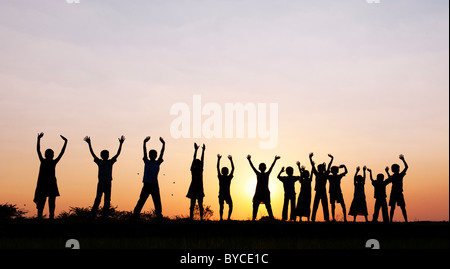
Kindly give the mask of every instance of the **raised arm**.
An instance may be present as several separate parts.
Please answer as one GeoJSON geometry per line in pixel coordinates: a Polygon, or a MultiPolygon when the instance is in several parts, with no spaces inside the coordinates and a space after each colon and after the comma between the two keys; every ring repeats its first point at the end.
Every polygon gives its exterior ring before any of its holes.
{"type": "Polygon", "coordinates": [[[402,160],[402,163],[403,161],[405,167],[401,173],[403,174],[406,173],[407,169],[408,169],[408,165],[405,160],[404,157],[404,155],[402,154],[400,155],[399,156],[400,160],[402,160]]]}
{"type": "Polygon", "coordinates": [[[274,160],[272,164],[267,173],[270,174],[277,160],[280,159],[280,156],[275,156],[274,160]]]}
{"type": "Polygon", "coordinates": [[[221,175],[220,166],[220,160],[222,156],[219,154],[217,154],[217,159],[218,157],[217,162],[217,171],[218,175],[221,175]]]}
{"type": "Polygon", "coordinates": [[[204,143],[202,147],[202,151],[201,160],[203,166],[204,160],[204,154],[206,147],[204,143]]]}
{"type": "Polygon", "coordinates": [[[199,147],[195,142],[194,144],[194,148],[195,150],[194,151],[193,160],[195,160],[197,155],[197,152],[199,147]]]}
{"type": "Polygon", "coordinates": [[[95,154],[92,147],[91,142],[91,140],[89,136],[86,136],[83,140],[88,144],[90,152],[94,159],[98,159],[98,158],[95,154]]]}
{"type": "Polygon", "coordinates": [[[58,156],[55,160],[56,163],[58,163],[62,157],[65,151],[67,145],[68,139],[61,135],[59,136],[64,140],[64,144],[59,155],[58,156]]]}
{"type": "Polygon", "coordinates": [[[119,141],[119,146],[118,150],[116,154],[112,159],[115,159],[120,155],[122,147],[123,142],[125,141],[125,137],[123,135],[118,139],[119,141]]]}
{"type": "Polygon", "coordinates": [[[372,170],[368,168],[367,167],[367,171],[369,171],[370,179],[373,183],[373,180],[374,182],[372,174],[372,170]]]}
{"type": "Polygon", "coordinates": [[[340,175],[345,176],[348,172],[347,167],[344,165],[339,165],[341,166],[339,167],[344,169],[344,172],[340,175]]]}
{"type": "Polygon", "coordinates": [[[367,168],[365,165],[363,168],[363,178],[365,182],[366,176],[366,172],[367,168]]]}
{"type": "Polygon", "coordinates": [[[389,172],[389,168],[387,165],[385,169],[388,179],[390,176],[389,172]]]}
{"type": "Polygon", "coordinates": [[[301,178],[302,174],[302,170],[300,161],[297,161],[296,163],[299,170],[300,176],[301,178]]]}
{"type": "Polygon", "coordinates": [[[312,151],[309,155],[310,162],[312,166],[311,173],[312,174],[317,174],[317,171],[315,167],[315,163],[312,159],[313,155],[312,151]]]}
{"type": "Polygon", "coordinates": [[[281,179],[281,174],[285,171],[285,167],[282,167],[277,177],[280,181],[281,179]]]}
{"type": "Polygon", "coordinates": [[[37,153],[40,161],[42,161],[44,159],[41,153],[40,147],[40,143],[41,139],[44,135],[45,134],[41,132],[41,133],[38,134],[37,143],[37,153]]]}
{"type": "Polygon", "coordinates": [[[354,177],[354,183],[356,183],[356,179],[359,172],[360,171],[360,167],[358,167],[360,166],[356,167],[356,171],[354,177]]]}
{"type": "Polygon", "coordinates": [[[334,157],[330,154],[327,155],[331,158],[331,159],[328,165],[327,170],[328,171],[330,171],[331,166],[334,159],[334,157]]]}
{"type": "Polygon", "coordinates": [[[231,169],[230,176],[233,176],[235,168],[234,165],[232,158],[232,156],[230,155],[228,155],[228,159],[230,160],[231,165],[231,169]]]}
{"type": "Polygon", "coordinates": [[[143,144],[143,156],[144,160],[148,160],[147,149],[146,144],[151,138],[152,137],[148,136],[144,139],[143,144]]]}
{"type": "Polygon", "coordinates": [[[158,159],[161,160],[163,160],[163,156],[165,151],[165,140],[161,137],[160,136],[160,141],[162,144],[162,146],[159,157],[158,159]]]}
{"type": "Polygon", "coordinates": [[[251,155],[247,155],[247,158],[251,167],[256,174],[260,173],[259,172],[254,166],[251,160],[251,155]]]}

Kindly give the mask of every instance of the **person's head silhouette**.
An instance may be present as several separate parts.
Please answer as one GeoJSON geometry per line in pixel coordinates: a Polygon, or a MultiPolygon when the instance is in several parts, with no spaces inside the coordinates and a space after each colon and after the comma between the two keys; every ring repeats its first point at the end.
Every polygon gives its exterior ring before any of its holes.
{"type": "Polygon", "coordinates": [[[153,149],[149,151],[149,159],[153,161],[156,160],[157,156],[157,151],[153,149]]]}
{"type": "Polygon", "coordinates": [[[265,172],[266,168],[266,164],[264,163],[260,163],[259,165],[259,169],[263,174],[265,172]]]}
{"type": "Polygon", "coordinates": [[[320,164],[317,166],[318,172],[322,173],[325,172],[326,165],[324,164],[326,163],[321,163],[323,164],[320,164]]]}
{"type": "Polygon", "coordinates": [[[107,150],[102,150],[100,154],[101,158],[104,160],[108,160],[109,158],[109,151],[107,150]]]}
{"type": "Polygon", "coordinates": [[[223,176],[227,176],[229,172],[228,168],[227,167],[223,167],[221,170],[221,172],[223,176]]]}
{"type": "Polygon", "coordinates": [[[54,151],[51,149],[47,149],[44,154],[45,155],[45,159],[49,160],[53,160],[54,156],[54,151]]]}
{"type": "Polygon", "coordinates": [[[400,166],[397,164],[393,164],[391,167],[391,169],[394,174],[398,174],[400,171],[400,166]]]}
{"type": "Polygon", "coordinates": [[[380,173],[378,174],[377,175],[377,181],[381,181],[380,182],[384,180],[384,175],[380,173]]]}
{"type": "Polygon", "coordinates": [[[330,167],[332,168],[330,169],[332,174],[335,175],[337,175],[339,171],[339,167],[335,166],[332,166],[334,167],[330,167]]]}
{"type": "Polygon", "coordinates": [[[290,166],[286,168],[286,173],[288,176],[292,176],[294,172],[294,169],[290,166]]]}

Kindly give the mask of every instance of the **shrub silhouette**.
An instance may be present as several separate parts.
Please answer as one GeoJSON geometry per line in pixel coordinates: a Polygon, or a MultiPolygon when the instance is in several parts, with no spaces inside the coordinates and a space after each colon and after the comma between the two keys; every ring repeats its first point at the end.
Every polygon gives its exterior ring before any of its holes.
{"type": "MultiPolygon", "coordinates": [[[[73,220],[78,219],[88,219],[91,215],[91,207],[69,207],[69,211],[64,211],[58,215],[58,219],[68,220],[69,219],[73,220]]],[[[132,211],[126,211],[118,210],[116,205],[115,207],[111,206],[108,211],[109,219],[122,221],[123,220],[129,220],[132,216],[132,211]]],[[[142,213],[140,219],[143,220],[150,220],[156,217],[154,210],[142,213]]],[[[104,209],[100,207],[96,214],[95,218],[101,218],[102,214],[102,209],[104,209]]]]}
{"type": "Polygon", "coordinates": [[[17,205],[13,204],[9,204],[8,203],[0,205],[0,219],[15,219],[24,218],[24,215],[28,212],[18,208],[17,205]]]}

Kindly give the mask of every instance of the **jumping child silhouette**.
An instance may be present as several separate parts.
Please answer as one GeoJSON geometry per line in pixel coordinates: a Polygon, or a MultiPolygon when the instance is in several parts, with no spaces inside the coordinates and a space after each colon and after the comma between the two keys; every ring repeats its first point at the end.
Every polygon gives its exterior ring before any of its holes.
{"type": "Polygon", "coordinates": [[[217,170],[219,182],[219,194],[218,199],[219,197],[220,213],[220,220],[223,220],[224,202],[225,202],[229,205],[228,218],[226,219],[230,220],[233,208],[233,205],[230,193],[230,187],[231,181],[233,177],[235,167],[231,155],[227,156],[231,163],[231,170],[230,174],[227,167],[220,168],[220,160],[222,156],[218,154],[217,166],[217,170]]]}
{"type": "Polygon", "coordinates": [[[37,141],[37,151],[40,162],[40,166],[37,184],[35,191],[34,199],[33,200],[36,204],[38,212],[37,218],[41,219],[43,215],[43,210],[48,196],[49,215],[49,219],[54,219],[54,215],[55,207],[56,197],[60,195],[57,185],[56,173],[55,171],[57,163],[59,162],[65,151],[67,144],[68,140],[64,136],[60,135],[60,137],[64,140],[64,144],[60,153],[56,159],[54,159],[54,151],[51,149],[47,149],[45,152],[45,158],[41,155],[40,144],[41,139],[44,135],[44,133],[39,133],[37,141]]]}
{"type": "Polygon", "coordinates": [[[354,178],[354,187],[355,185],[354,193],[354,197],[350,208],[349,215],[350,215],[354,217],[353,221],[355,222],[356,220],[356,216],[359,215],[363,215],[365,218],[366,222],[368,221],[367,214],[368,216],[367,208],[365,192],[364,188],[366,176],[366,166],[363,167],[363,176],[359,175],[358,174],[360,170],[360,169],[359,165],[356,169],[356,172],[354,178]]]}
{"type": "Polygon", "coordinates": [[[190,169],[192,177],[192,180],[188,192],[186,196],[187,198],[191,199],[190,206],[190,219],[193,220],[194,210],[196,201],[197,201],[199,209],[200,216],[200,220],[203,220],[203,197],[205,196],[203,186],[203,173],[204,161],[205,143],[202,147],[202,152],[201,159],[196,158],[199,146],[194,142],[194,150],[195,148],[192,164],[190,169]]]}
{"type": "Polygon", "coordinates": [[[93,150],[90,137],[86,136],[83,140],[88,144],[91,155],[94,159],[94,161],[98,166],[98,180],[96,196],[91,211],[91,218],[94,218],[97,212],[103,193],[104,195],[104,203],[102,215],[104,218],[108,217],[109,209],[110,208],[111,192],[112,174],[113,166],[121,152],[123,142],[125,141],[125,137],[121,136],[119,139],[119,147],[116,155],[109,160],[109,150],[104,150],[100,152],[101,160],[96,156],[93,150]]]}
{"type": "Polygon", "coordinates": [[[259,167],[259,171],[255,168],[251,160],[251,155],[248,155],[247,158],[249,162],[251,167],[257,176],[257,183],[255,193],[253,199],[253,209],[252,220],[254,221],[256,218],[258,210],[260,203],[264,203],[268,212],[270,220],[274,218],[270,202],[270,193],[268,185],[269,180],[269,176],[276,162],[281,157],[275,156],[274,160],[271,166],[267,172],[265,172],[266,168],[265,163],[260,163],[259,167]]]}
{"type": "Polygon", "coordinates": [[[283,221],[287,220],[288,208],[290,202],[291,208],[290,215],[290,219],[291,221],[295,221],[296,217],[295,212],[295,195],[296,197],[295,188],[295,182],[300,179],[300,176],[295,176],[293,175],[294,171],[294,169],[290,166],[285,169],[285,167],[282,167],[282,168],[278,175],[278,178],[283,184],[285,194],[284,195],[284,200],[282,212],[282,219],[283,221]],[[287,176],[281,176],[281,174],[285,171],[286,171],[287,176]]]}
{"type": "Polygon", "coordinates": [[[319,164],[316,171],[314,160],[312,160],[313,154],[311,152],[309,156],[312,167],[312,172],[315,176],[315,194],[311,219],[311,221],[315,221],[317,211],[320,200],[322,202],[323,213],[325,221],[329,221],[328,200],[327,202],[326,184],[328,176],[330,172],[330,168],[334,158],[331,154],[327,154],[331,159],[329,163],[327,168],[325,170],[325,163],[319,164]]]}
{"type": "Polygon", "coordinates": [[[296,215],[299,216],[300,222],[302,221],[302,217],[307,217],[307,220],[309,223],[310,219],[310,215],[311,207],[310,209],[311,201],[311,190],[312,174],[307,170],[305,170],[305,166],[300,166],[300,162],[297,162],[297,166],[299,167],[300,171],[300,179],[299,179],[301,186],[296,208],[296,215]]]}
{"type": "Polygon", "coordinates": [[[386,167],[386,172],[388,176],[387,182],[392,184],[391,192],[389,202],[389,206],[391,207],[390,212],[390,220],[392,223],[396,204],[400,206],[405,222],[408,222],[407,217],[406,206],[403,193],[403,179],[407,172],[408,166],[402,154],[398,156],[403,163],[405,167],[401,173],[399,164],[393,164],[391,167],[393,174],[389,176],[389,169],[390,168],[386,167]]]}
{"type": "Polygon", "coordinates": [[[366,169],[369,171],[370,175],[370,179],[374,188],[374,193],[375,203],[373,217],[372,221],[374,222],[378,222],[378,217],[380,209],[382,210],[382,214],[383,222],[389,222],[389,218],[388,213],[386,197],[386,186],[389,182],[384,180],[384,175],[380,173],[380,174],[377,175],[377,179],[373,180],[372,174],[372,170],[370,169],[366,169]]]}
{"type": "Polygon", "coordinates": [[[146,201],[151,194],[154,205],[156,218],[162,218],[162,209],[159,186],[158,181],[158,175],[160,170],[160,166],[163,161],[163,157],[165,149],[165,141],[161,136],[159,139],[162,144],[162,146],[159,157],[157,160],[157,151],[153,149],[149,151],[148,156],[147,155],[147,149],[146,144],[150,139],[150,135],[144,139],[143,146],[143,150],[144,154],[143,159],[145,165],[144,167],[143,186],[140,195],[140,197],[134,209],[133,214],[135,218],[139,217],[141,211],[146,201]]]}
{"type": "Polygon", "coordinates": [[[340,203],[342,208],[344,220],[345,223],[347,221],[346,214],[346,208],[342,193],[341,186],[341,179],[348,173],[347,169],[345,165],[341,165],[339,166],[340,167],[336,166],[331,167],[331,176],[330,174],[328,178],[329,180],[329,188],[330,200],[332,216],[332,220],[335,221],[335,202],[340,203]],[[339,168],[343,168],[344,172],[340,174],[338,174],[339,170],[339,168]]]}

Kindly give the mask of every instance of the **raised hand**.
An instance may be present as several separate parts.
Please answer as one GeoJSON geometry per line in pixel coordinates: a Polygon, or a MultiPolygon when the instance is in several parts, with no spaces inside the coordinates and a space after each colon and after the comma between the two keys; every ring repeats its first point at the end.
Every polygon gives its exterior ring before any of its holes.
{"type": "Polygon", "coordinates": [[[121,144],[125,141],[125,137],[123,135],[118,139],[120,143],[121,144]]]}
{"type": "Polygon", "coordinates": [[[63,140],[67,142],[67,138],[66,138],[62,135],[59,136],[63,139],[63,140]]]}
{"type": "Polygon", "coordinates": [[[249,153],[247,156],[248,161],[249,160],[251,159],[251,155],[249,153]]]}
{"type": "Polygon", "coordinates": [[[400,154],[399,157],[400,160],[404,160],[404,155],[402,154],[400,154]]]}
{"type": "Polygon", "coordinates": [[[356,169],[357,172],[360,171],[360,166],[357,166],[356,169]]]}
{"type": "Polygon", "coordinates": [[[217,155],[218,159],[221,159],[222,155],[218,154],[217,155]]]}
{"type": "Polygon", "coordinates": [[[159,139],[161,143],[165,144],[165,142],[163,138],[161,136],[159,139]]]}
{"type": "Polygon", "coordinates": [[[88,136],[86,136],[83,140],[89,144],[91,143],[90,137],[88,136]]]}
{"type": "Polygon", "coordinates": [[[202,150],[204,151],[206,148],[205,144],[202,145],[202,150]]]}
{"type": "Polygon", "coordinates": [[[230,155],[228,155],[228,158],[231,162],[232,160],[232,156],[230,155]]]}
{"type": "Polygon", "coordinates": [[[309,155],[309,156],[311,159],[314,155],[312,151],[309,155]]]}
{"type": "Polygon", "coordinates": [[[38,133],[38,139],[41,139],[44,135],[44,133],[42,132],[40,133],[38,133]]]}
{"type": "Polygon", "coordinates": [[[199,146],[195,143],[194,144],[194,149],[197,150],[198,150],[199,146]]]}
{"type": "Polygon", "coordinates": [[[385,171],[388,172],[389,172],[389,168],[390,167],[386,166],[385,171]]]}
{"type": "Polygon", "coordinates": [[[297,166],[301,167],[300,166],[300,161],[298,161],[296,162],[297,166]]]}
{"type": "Polygon", "coordinates": [[[363,171],[364,171],[368,168],[366,166],[363,166],[363,171]]]}
{"type": "Polygon", "coordinates": [[[147,143],[151,138],[152,137],[148,136],[144,139],[144,143],[147,143]]]}
{"type": "Polygon", "coordinates": [[[333,159],[334,157],[330,154],[328,154],[329,157],[333,159]]]}
{"type": "Polygon", "coordinates": [[[275,160],[277,160],[281,158],[281,157],[277,155],[276,157],[275,155],[275,160]]]}

